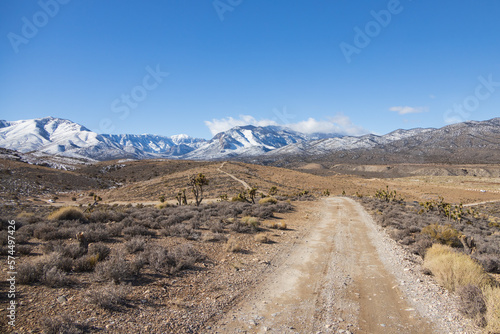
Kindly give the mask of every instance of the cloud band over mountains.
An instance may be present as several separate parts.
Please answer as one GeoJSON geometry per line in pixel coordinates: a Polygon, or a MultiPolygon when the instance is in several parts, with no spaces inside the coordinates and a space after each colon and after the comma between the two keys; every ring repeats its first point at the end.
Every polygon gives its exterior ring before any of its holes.
{"type": "Polygon", "coordinates": [[[274,120],[268,119],[264,119],[258,120],[254,117],[250,115],[241,115],[237,118],[230,117],[219,119],[213,119],[210,121],[204,121],[205,124],[213,135],[226,131],[236,126],[254,125],[255,126],[267,126],[271,125],[282,126],[289,128],[295,131],[307,134],[320,133],[333,133],[345,135],[356,136],[371,133],[368,130],[354,124],[349,117],[339,112],[338,114],[325,120],[317,120],[312,118],[294,123],[281,124],[274,120]]]}

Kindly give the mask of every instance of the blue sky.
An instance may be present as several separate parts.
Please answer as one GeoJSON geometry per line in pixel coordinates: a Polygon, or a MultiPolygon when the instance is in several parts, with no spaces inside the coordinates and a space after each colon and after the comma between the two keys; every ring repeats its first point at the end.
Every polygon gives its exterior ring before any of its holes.
{"type": "Polygon", "coordinates": [[[100,133],[151,133],[165,135],[184,133],[197,137],[209,138],[218,131],[240,124],[281,124],[305,132],[323,131],[359,134],[367,131],[382,134],[399,128],[438,127],[457,121],[489,119],[500,115],[500,2],[495,0],[433,1],[428,0],[352,1],[176,0],[150,1],[52,0],[30,1],[5,0],[0,3],[0,119],[13,120],[52,116],[70,119],[100,133]]]}

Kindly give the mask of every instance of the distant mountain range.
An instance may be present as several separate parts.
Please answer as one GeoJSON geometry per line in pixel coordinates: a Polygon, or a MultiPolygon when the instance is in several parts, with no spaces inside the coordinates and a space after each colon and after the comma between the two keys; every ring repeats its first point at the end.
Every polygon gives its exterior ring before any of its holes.
{"type": "Polygon", "coordinates": [[[137,135],[126,134],[120,135],[98,134],[80,125],[69,120],[51,117],[16,121],[0,120],[0,147],[26,153],[31,153],[35,152],[50,155],[84,159],[105,160],[124,158],[142,159],[153,158],[198,159],[206,160],[228,158],[239,156],[251,156],[260,155],[287,145],[307,140],[322,138],[325,134],[307,135],[278,126],[256,127],[251,125],[236,127],[218,134],[209,140],[194,138],[184,134],[169,137],[149,134],[137,135]]]}
{"type": "Polygon", "coordinates": [[[398,130],[382,136],[371,134],[357,137],[334,134],[322,134],[306,135],[281,126],[239,126],[218,134],[210,140],[194,138],[187,135],[163,136],[146,134],[142,135],[114,135],[98,134],[72,121],[53,117],[16,121],[0,121],[0,147],[26,153],[34,153],[62,157],[97,160],[104,160],[128,158],[138,159],[161,158],[209,160],[234,158],[252,159],[259,162],[276,164],[298,160],[315,160],[350,161],[357,160],[376,163],[398,160],[405,163],[409,160],[447,159],[451,156],[459,160],[461,154],[468,163],[475,158],[500,163],[500,118],[479,122],[473,121],[450,125],[439,129],[421,128],[406,130],[398,130]]]}
{"type": "Polygon", "coordinates": [[[422,129],[398,130],[382,136],[370,134],[357,137],[345,137],[308,141],[290,145],[277,149],[263,156],[254,158],[254,162],[278,166],[286,166],[300,165],[306,163],[321,163],[326,167],[330,167],[336,164],[380,164],[403,163],[446,163],[461,164],[500,163],[500,117],[485,121],[470,121],[449,125],[438,129],[430,128],[422,129]]]}

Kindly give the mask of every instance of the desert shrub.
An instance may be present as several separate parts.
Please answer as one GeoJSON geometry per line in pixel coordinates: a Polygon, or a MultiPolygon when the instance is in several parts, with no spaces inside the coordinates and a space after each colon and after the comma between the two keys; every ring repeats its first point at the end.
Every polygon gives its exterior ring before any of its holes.
{"type": "Polygon", "coordinates": [[[83,220],[84,217],[82,212],[78,209],[74,207],[64,207],[55,211],[48,216],[49,219],[54,220],[83,220]]]}
{"type": "Polygon", "coordinates": [[[145,250],[144,249],[147,241],[146,237],[141,236],[135,236],[125,243],[125,248],[130,254],[145,250]]]}
{"type": "Polygon", "coordinates": [[[86,240],[90,243],[94,243],[104,241],[106,241],[110,239],[110,235],[107,229],[103,226],[94,226],[90,225],[92,226],[87,226],[87,227],[84,231],[86,240]]]}
{"type": "Polygon", "coordinates": [[[58,316],[56,317],[44,317],[41,323],[41,326],[44,334],[79,334],[84,333],[85,329],[80,325],[76,323],[68,316],[58,316]]]}
{"type": "Polygon", "coordinates": [[[39,221],[40,219],[40,217],[34,213],[32,212],[27,212],[23,211],[16,216],[16,228],[18,231],[20,227],[19,224],[18,226],[19,222],[24,222],[28,224],[33,224],[39,221]]]}
{"type": "MultiPolygon", "coordinates": [[[[404,239],[410,236],[411,234],[409,230],[410,229],[391,229],[389,232],[389,236],[395,240],[405,244],[405,243],[401,242],[404,239]]],[[[411,244],[413,241],[413,239],[411,238],[409,239],[412,240],[411,244]]],[[[406,243],[408,245],[410,243],[406,243]]]]}
{"type": "Polygon", "coordinates": [[[293,206],[290,202],[286,201],[288,202],[279,202],[275,205],[273,207],[273,211],[280,213],[284,213],[293,211],[293,206]]]}
{"type": "Polygon", "coordinates": [[[131,216],[129,215],[121,221],[121,223],[124,228],[126,227],[135,226],[137,224],[135,219],[131,216]]]}
{"type": "Polygon", "coordinates": [[[119,284],[121,281],[130,279],[133,275],[132,270],[129,263],[125,259],[120,256],[115,256],[105,261],[101,262],[96,265],[95,272],[96,278],[99,280],[112,280],[115,284],[119,284]]]}
{"type": "Polygon", "coordinates": [[[74,281],[66,275],[63,271],[58,268],[54,266],[46,271],[42,277],[41,282],[45,285],[55,288],[68,286],[74,284],[74,281]]]}
{"type": "Polygon", "coordinates": [[[35,283],[39,281],[43,273],[43,266],[39,263],[22,263],[17,266],[17,272],[16,281],[22,284],[30,284],[35,283]]]}
{"type": "Polygon", "coordinates": [[[224,230],[224,226],[223,222],[219,219],[220,220],[209,221],[207,224],[210,231],[214,233],[222,233],[224,230]]]}
{"type": "MultiPolygon", "coordinates": [[[[35,262],[27,262],[23,263],[18,266],[16,280],[21,284],[31,284],[39,282],[45,285],[53,287],[60,287],[70,285],[75,282],[66,275],[60,267],[64,267],[68,272],[72,269],[67,270],[66,266],[70,263],[69,262],[65,262],[65,258],[60,261],[56,259],[57,254],[55,254],[47,259],[46,259],[35,262]]],[[[71,266],[74,263],[69,258],[71,266]]]]}
{"type": "Polygon", "coordinates": [[[495,273],[500,274],[500,254],[486,253],[476,253],[471,256],[476,260],[482,265],[486,272],[495,273]]]}
{"type": "Polygon", "coordinates": [[[430,224],[422,229],[421,232],[422,234],[427,235],[432,239],[442,244],[455,247],[459,247],[461,244],[459,237],[460,233],[450,225],[430,224]]]}
{"type": "Polygon", "coordinates": [[[8,243],[8,233],[5,229],[4,231],[0,231],[0,245],[7,245],[8,243]]]}
{"type": "Polygon", "coordinates": [[[259,233],[254,236],[254,240],[258,243],[269,243],[270,241],[270,240],[267,235],[268,234],[263,233],[259,233]]]}
{"type": "Polygon", "coordinates": [[[15,237],[16,243],[17,245],[21,244],[25,244],[28,243],[32,235],[32,233],[30,234],[26,229],[22,229],[24,230],[17,231],[15,237]]]}
{"type": "Polygon", "coordinates": [[[175,264],[174,268],[175,272],[185,269],[189,269],[196,263],[204,260],[205,257],[195,249],[192,245],[186,244],[181,244],[173,249],[169,254],[169,256],[175,264]]]}
{"type": "Polygon", "coordinates": [[[267,222],[266,225],[269,228],[282,230],[286,230],[287,229],[287,225],[286,222],[281,221],[277,222],[273,221],[274,222],[267,222]]]}
{"type": "Polygon", "coordinates": [[[72,244],[66,245],[58,243],[50,243],[52,244],[47,244],[47,250],[51,250],[52,252],[56,252],[61,255],[61,257],[76,259],[86,254],[88,252],[87,251],[84,247],[80,247],[80,246],[76,244],[72,244]]]}
{"type": "Polygon", "coordinates": [[[149,263],[155,271],[163,273],[174,274],[184,269],[188,269],[197,262],[201,261],[205,258],[195,249],[190,245],[185,244],[177,246],[170,253],[164,248],[156,245],[147,251],[148,255],[147,256],[149,263]]]}
{"type": "Polygon", "coordinates": [[[252,230],[251,226],[249,226],[243,223],[239,220],[235,220],[233,223],[228,226],[228,228],[232,231],[239,233],[250,233],[252,230]]]}
{"type": "Polygon", "coordinates": [[[35,229],[33,233],[34,237],[45,241],[54,240],[59,240],[68,239],[74,236],[77,231],[73,228],[60,228],[53,225],[49,225],[44,223],[40,223],[35,229]]]}
{"type": "Polygon", "coordinates": [[[410,247],[410,251],[414,254],[421,255],[419,256],[424,257],[426,250],[430,247],[431,247],[433,243],[429,236],[420,235],[420,236],[410,247]]]}
{"type": "Polygon", "coordinates": [[[158,245],[154,245],[147,249],[147,260],[149,264],[155,271],[160,273],[165,272],[169,273],[171,267],[176,266],[172,259],[168,255],[168,251],[164,248],[158,245]]]}
{"type": "Polygon", "coordinates": [[[140,255],[134,257],[134,259],[130,262],[130,266],[132,274],[135,276],[139,276],[140,274],[141,269],[149,262],[144,254],[145,253],[140,253],[140,255]]]}
{"type": "Polygon", "coordinates": [[[95,243],[89,245],[88,252],[89,255],[97,255],[98,257],[98,261],[105,261],[111,252],[111,250],[109,247],[102,243],[95,243]]]}
{"type": "Polygon", "coordinates": [[[141,225],[134,225],[136,226],[132,226],[124,228],[122,232],[126,238],[130,239],[131,238],[135,236],[152,236],[156,235],[156,233],[141,225]]]}
{"type": "Polygon", "coordinates": [[[118,285],[111,283],[105,285],[97,288],[93,288],[86,293],[86,298],[89,303],[95,305],[104,309],[112,310],[116,309],[120,306],[126,304],[126,297],[129,291],[129,287],[122,285],[118,285]]]}
{"type": "Polygon", "coordinates": [[[258,228],[259,225],[260,227],[260,220],[256,217],[255,217],[246,216],[241,219],[242,223],[243,223],[249,226],[254,228],[258,228]]]}
{"type": "Polygon", "coordinates": [[[191,229],[199,229],[202,224],[202,222],[206,221],[208,219],[203,219],[203,216],[198,214],[197,214],[187,222],[187,225],[189,225],[191,229]]]}
{"type": "Polygon", "coordinates": [[[49,268],[55,267],[60,270],[65,272],[69,272],[72,270],[73,264],[73,259],[69,257],[64,256],[60,253],[58,252],[54,252],[46,256],[46,258],[41,260],[44,264],[44,267],[49,268]]]}
{"type": "Polygon", "coordinates": [[[81,257],[74,261],[73,271],[77,272],[89,272],[93,271],[98,262],[99,256],[95,254],[93,255],[89,255],[81,257]]]}
{"type": "Polygon", "coordinates": [[[275,205],[259,205],[257,206],[253,206],[250,208],[244,211],[243,214],[251,216],[254,216],[259,218],[264,219],[270,218],[274,216],[274,213],[275,205]]]}
{"type": "Polygon", "coordinates": [[[226,251],[235,253],[240,252],[242,251],[242,247],[240,242],[235,238],[229,238],[226,244],[226,251]]]}
{"type": "Polygon", "coordinates": [[[218,212],[218,213],[222,219],[235,218],[240,214],[242,213],[244,209],[251,206],[251,204],[247,203],[237,203],[221,202],[223,203],[219,203],[218,212]]]}
{"type": "Polygon", "coordinates": [[[261,205],[277,204],[278,202],[278,200],[276,198],[272,197],[266,197],[261,199],[260,199],[258,203],[261,205]]]}
{"type": "Polygon", "coordinates": [[[182,237],[189,240],[198,240],[201,235],[201,233],[194,231],[191,226],[189,226],[183,223],[179,223],[172,226],[169,226],[163,229],[162,232],[163,235],[168,236],[182,237]]]}
{"type": "Polygon", "coordinates": [[[122,221],[126,216],[126,213],[122,211],[115,210],[108,208],[104,208],[102,209],[96,210],[91,213],[88,217],[88,220],[95,223],[105,223],[113,221],[118,222],[122,221]]]}
{"type": "Polygon", "coordinates": [[[482,288],[490,283],[490,279],[482,267],[468,256],[464,254],[456,252],[448,246],[439,244],[435,244],[427,250],[424,261],[424,266],[431,270],[437,281],[448,290],[453,291],[461,286],[472,285],[482,288]]]}
{"type": "Polygon", "coordinates": [[[483,289],[483,294],[485,298],[486,306],[487,309],[485,317],[487,323],[486,330],[489,333],[500,333],[500,287],[492,287],[490,286],[483,289]]]}
{"type": "Polygon", "coordinates": [[[124,227],[123,223],[119,222],[121,223],[111,223],[106,226],[106,229],[110,237],[117,237],[121,236],[122,232],[122,231],[124,228],[124,227]]]}
{"type": "Polygon", "coordinates": [[[17,252],[22,255],[29,255],[33,249],[33,246],[29,245],[17,245],[16,248],[16,252],[17,252]]]}
{"type": "Polygon", "coordinates": [[[464,315],[469,318],[475,319],[476,323],[484,326],[484,315],[486,312],[486,305],[483,294],[480,288],[476,286],[472,285],[466,285],[457,288],[456,292],[460,299],[459,306],[459,311],[464,315]]]}
{"type": "Polygon", "coordinates": [[[227,237],[224,235],[220,233],[213,233],[213,232],[211,233],[203,234],[202,239],[203,242],[225,242],[227,241],[227,237]]]}

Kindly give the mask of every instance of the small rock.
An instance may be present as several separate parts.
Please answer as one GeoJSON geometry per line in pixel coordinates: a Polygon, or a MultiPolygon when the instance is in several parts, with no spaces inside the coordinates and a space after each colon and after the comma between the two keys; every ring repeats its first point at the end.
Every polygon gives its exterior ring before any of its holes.
{"type": "Polygon", "coordinates": [[[58,302],[62,304],[67,302],[67,298],[64,296],[59,296],[57,299],[58,302]]]}

